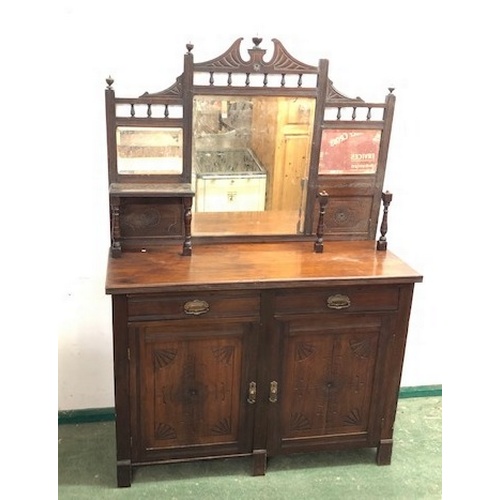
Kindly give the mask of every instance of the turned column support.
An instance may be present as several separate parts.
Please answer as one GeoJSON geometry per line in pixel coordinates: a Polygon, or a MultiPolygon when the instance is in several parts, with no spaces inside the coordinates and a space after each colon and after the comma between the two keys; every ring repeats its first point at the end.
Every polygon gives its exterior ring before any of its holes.
{"type": "Polygon", "coordinates": [[[326,211],[326,206],[328,202],[329,194],[325,191],[321,191],[317,196],[319,200],[319,215],[317,229],[317,237],[316,241],[314,245],[314,253],[322,253],[324,246],[323,242],[324,230],[324,218],[326,211]]]}
{"type": "Polygon", "coordinates": [[[388,228],[388,214],[389,206],[392,200],[393,195],[388,191],[382,192],[383,211],[383,215],[380,230],[381,235],[377,243],[377,250],[382,251],[387,251],[387,242],[386,235],[388,228]]]}
{"type": "Polygon", "coordinates": [[[184,239],[182,253],[183,256],[192,256],[192,236],[191,232],[192,210],[192,197],[183,197],[184,217],[184,239]]]}
{"type": "Polygon", "coordinates": [[[113,198],[111,201],[111,256],[115,258],[120,257],[122,252],[121,242],[120,215],[120,198],[113,198]]]}

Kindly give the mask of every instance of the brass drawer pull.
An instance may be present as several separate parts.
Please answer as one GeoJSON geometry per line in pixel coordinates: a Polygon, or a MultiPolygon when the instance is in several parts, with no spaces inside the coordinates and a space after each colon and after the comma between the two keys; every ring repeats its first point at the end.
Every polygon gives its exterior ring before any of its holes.
{"type": "Polygon", "coordinates": [[[276,403],[278,399],[278,384],[276,381],[272,381],[270,384],[270,388],[269,401],[272,403],[276,403]]]}
{"type": "Polygon", "coordinates": [[[248,392],[247,402],[250,404],[255,404],[256,402],[256,383],[254,382],[250,382],[248,392]]]}
{"type": "Polygon", "coordinates": [[[327,307],[331,309],[335,309],[337,310],[349,308],[351,304],[350,298],[346,295],[340,294],[334,294],[336,295],[329,296],[327,299],[327,307]]]}
{"type": "Polygon", "coordinates": [[[206,313],[210,310],[209,305],[206,301],[196,299],[186,302],[184,305],[184,310],[185,314],[192,315],[201,315],[206,313]]]}

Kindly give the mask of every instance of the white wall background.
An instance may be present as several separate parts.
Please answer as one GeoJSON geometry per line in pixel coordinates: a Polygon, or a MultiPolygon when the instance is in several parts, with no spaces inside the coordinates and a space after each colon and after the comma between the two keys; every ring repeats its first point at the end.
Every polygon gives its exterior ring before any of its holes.
{"type": "Polygon", "coordinates": [[[6,394],[18,403],[27,402],[29,414],[42,410],[33,398],[55,393],[59,410],[113,407],[111,302],[103,292],[108,248],[107,176],[104,101],[105,78],[112,74],[117,95],[134,96],[167,88],[181,72],[186,42],[193,42],[195,62],[214,58],[242,35],[249,47],[252,35],[264,37],[263,46],[271,48],[270,38],[279,38],[294,57],[315,65],[320,58],[330,59],[330,77],[339,91],[368,100],[383,100],[389,86],[396,87],[397,104],[385,188],[395,193],[390,212],[389,248],[424,275],[424,282],[416,286],[402,386],[443,384],[448,395],[468,393],[468,400],[483,404],[473,372],[494,364],[492,342],[499,329],[495,320],[498,292],[486,293],[498,274],[497,247],[492,244],[498,232],[498,124],[497,35],[492,6],[480,0],[471,5],[459,2],[342,1],[309,0],[305,2],[263,1],[118,1],[47,0],[3,6],[2,54],[2,191],[4,304],[4,336],[8,342],[2,368],[6,394]]]}

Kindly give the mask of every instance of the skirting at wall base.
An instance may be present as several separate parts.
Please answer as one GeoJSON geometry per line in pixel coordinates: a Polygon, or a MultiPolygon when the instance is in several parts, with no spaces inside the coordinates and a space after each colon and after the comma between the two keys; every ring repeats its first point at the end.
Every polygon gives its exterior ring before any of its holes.
{"type": "MultiPolygon", "coordinates": [[[[110,421],[114,421],[115,417],[115,413],[114,408],[99,408],[95,409],[83,409],[58,411],[58,424],[73,424],[99,422],[110,421]]],[[[402,387],[399,394],[399,398],[429,397],[438,396],[442,396],[442,389],[441,385],[432,385],[430,386],[402,387]]]]}

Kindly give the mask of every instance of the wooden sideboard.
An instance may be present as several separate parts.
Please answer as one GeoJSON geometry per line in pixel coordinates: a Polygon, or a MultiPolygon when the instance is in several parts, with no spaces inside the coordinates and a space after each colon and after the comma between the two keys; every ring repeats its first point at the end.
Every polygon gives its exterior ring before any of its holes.
{"type": "Polygon", "coordinates": [[[423,277],[389,251],[378,251],[376,241],[329,241],[321,254],[313,251],[313,242],[215,243],[198,244],[191,257],[182,256],[175,244],[145,250],[123,252],[120,258],[109,258],[105,292],[112,295],[113,319],[118,486],[130,486],[135,466],[222,457],[252,456],[253,475],[265,474],[268,457],[281,454],[362,447],[377,448],[377,464],[390,464],[393,445],[393,429],[414,285],[423,277]]]}
{"type": "Polygon", "coordinates": [[[242,37],[213,59],[195,62],[193,44],[187,43],[182,74],[165,89],[129,98],[115,95],[113,77],[106,78],[105,100],[108,159],[110,246],[106,291],[112,295],[118,486],[130,486],[134,466],[223,457],[252,456],[253,475],[265,474],[268,458],[280,454],[358,447],[375,448],[379,465],[391,463],[393,429],[414,285],[423,277],[387,250],[388,211],[393,193],[383,190],[396,98],[391,87],[381,103],[350,97],[336,90],[328,75],[329,61],[321,58],[315,66],[294,58],[278,39],[272,39],[271,53],[256,36],[244,55],[242,37]]]}

